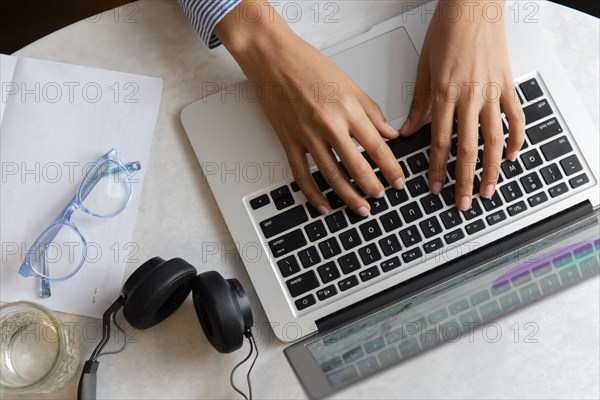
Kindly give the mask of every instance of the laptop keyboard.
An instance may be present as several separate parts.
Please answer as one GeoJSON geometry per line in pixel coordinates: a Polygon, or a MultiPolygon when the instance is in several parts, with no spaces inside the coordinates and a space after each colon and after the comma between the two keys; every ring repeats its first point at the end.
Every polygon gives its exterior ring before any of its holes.
{"type": "MultiPolygon", "coordinates": [[[[281,184],[247,197],[249,211],[271,259],[275,271],[295,313],[308,312],[389,275],[403,271],[433,257],[448,245],[460,245],[482,234],[484,230],[500,226],[544,207],[566,195],[582,189],[590,183],[590,177],[574,142],[566,131],[561,118],[537,75],[517,85],[526,120],[526,138],[518,158],[514,163],[503,158],[496,191],[490,200],[478,195],[482,171],[483,139],[479,137],[479,155],[475,169],[472,208],[464,212],[455,208],[455,169],[458,144],[455,131],[453,137],[445,184],[439,196],[431,194],[427,182],[428,161],[431,136],[430,125],[426,125],[412,137],[391,140],[387,143],[404,171],[407,187],[402,190],[392,189],[368,154],[362,152],[386,190],[382,199],[367,199],[371,207],[371,214],[363,219],[347,207],[329,186],[319,171],[312,173],[315,181],[330,203],[332,211],[325,217],[306,201],[296,183],[281,184]]],[[[502,114],[505,139],[509,139],[506,116],[502,114]]]]}

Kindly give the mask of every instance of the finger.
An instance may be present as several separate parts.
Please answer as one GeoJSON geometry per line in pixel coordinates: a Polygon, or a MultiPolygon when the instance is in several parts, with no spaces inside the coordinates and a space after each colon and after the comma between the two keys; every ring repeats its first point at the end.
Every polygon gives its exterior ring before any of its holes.
{"type": "Polygon", "coordinates": [[[318,187],[311,173],[306,157],[306,152],[299,148],[294,148],[290,150],[286,150],[287,157],[295,180],[309,202],[312,205],[322,214],[326,215],[330,212],[331,208],[327,200],[318,187]]]}
{"type": "Polygon", "coordinates": [[[399,136],[405,136],[412,135],[420,129],[426,116],[430,106],[430,90],[431,84],[429,63],[426,57],[427,52],[423,51],[418,65],[416,82],[415,87],[415,91],[407,119],[399,130],[399,136]]]}
{"type": "Polygon", "coordinates": [[[471,201],[473,182],[475,169],[478,153],[478,128],[477,124],[478,118],[478,113],[474,107],[469,107],[459,112],[458,119],[458,143],[456,169],[456,191],[457,207],[464,211],[468,210],[471,206],[471,201]]]}
{"type": "MultiPolygon", "coordinates": [[[[354,118],[350,123],[350,127],[353,135],[362,146],[381,171],[386,180],[396,189],[400,190],[404,188],[404,174],[401,167],[390,148],[367,118],[359,116],[358,118],[354,118]]],[[[384,188],[379,182],[378,192],[368,192],[361,186],[365,193],[374,194],[378,197],[382,197],[384,188]]]]}
{"type": "Polygon", "coordinates": [[[361,90],[357,97],[364,111],[371,122],[382,136],[389,139],[393,139],[398,137],[398,131],[388,123],[379,105],[363,92],[361,90]]]}
{"type": "Polygon", "coordinates": [[[480,119],[483,135],[484,146],[483,161],[483,169],[481,177],[480,195],[485,198],[491,198],[494,193],[498,179],[504,144],[504,137],[502,128],[502,124],[499,106],[497,103],[486,103],[480,115],[480,119]]]}
{"type": "Polygon", "coordinates": [[[439,194],[446,179],[446,168],[452,141],[452,137],[454,122],[454,105],[451,103],[436,103],[432,103],[432,132],[428,179],[430,188],[432,193],[439,194]]]}
{"type": "Polygon", "coordinates": [[[345,204],[353,210],[356,214],[364,217],[368,215],[370,211],[370,207],[367,201],[355,191],[352,185],[339,166],[337,160],[328,144],[321,142],[312,144],[310,151],[319,169],[328,183],[345,204]]]}
{"type": "Polygon", "coordinates": [[[523,145],[525,137],[525,117],[520,103],[513,87],[511,91],[511,89],[507,87],[503,92],[500,99],[501,105],[506,115],[509,125],[509,137],[506,152],[506,157],[508,160],[515,161],[519,151],[523,145]]]}

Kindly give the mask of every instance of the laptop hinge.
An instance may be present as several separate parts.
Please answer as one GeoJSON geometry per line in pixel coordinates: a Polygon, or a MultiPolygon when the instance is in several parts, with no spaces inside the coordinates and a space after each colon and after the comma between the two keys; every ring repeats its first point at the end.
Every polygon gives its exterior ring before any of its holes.
{"type": "Polygon", "coordinates": [[[537,240],[567,225],[572,224],[590,214],[593,210],[591,203],[587,200],[568,209],[528,227],[448,262],[442,267],[435,268],[343,309],[316,321],[316,326],[321,334],[333,329],[338,328],[404,299],[426,289],[513,251],[537,240]]]}

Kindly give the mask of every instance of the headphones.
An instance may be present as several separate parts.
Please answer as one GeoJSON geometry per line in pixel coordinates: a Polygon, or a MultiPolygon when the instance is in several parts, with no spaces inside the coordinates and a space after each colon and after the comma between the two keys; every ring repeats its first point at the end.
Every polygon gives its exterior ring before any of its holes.
{"type": "Polygon", "coordinates": [[[116,312],[122,308],[124,318],[133,328],[141,330],[149,328],[161,322],[174,312],[192,292],[195,310],[204,333],[213,347],[221,353],[230,353],[242,347],[244,338],[248,339],[250,346],[250,354],[231,371],[230,382],[233,388],[245,398],[248,398],[233,383],[233,374],[238,367],[250,358],[255,347],[256,355],[248,373],[249,399],[252,395],[249,375],[258,355],[258,349],[251,331],[253,319],[249,301],[238,279],[224,279],[217,271],[208,271],[198,275],[194,267],[181,258],[176,258],[166,261],[159,257],[154,257],[143,264],[129,277],[123,286],[121,295],[103,314],[103,337],[89,359],[85,362],[78,388],[78,400],[96,399],[96,375],[99,364],[97,360],[100,356],[118,353],[124,350],[127,344],[125,332],[116,321],[116,312]],[[110,321],[125,335],[125,341],[120,350],[108,352],[102,352],[110,338],[110,321]]]}

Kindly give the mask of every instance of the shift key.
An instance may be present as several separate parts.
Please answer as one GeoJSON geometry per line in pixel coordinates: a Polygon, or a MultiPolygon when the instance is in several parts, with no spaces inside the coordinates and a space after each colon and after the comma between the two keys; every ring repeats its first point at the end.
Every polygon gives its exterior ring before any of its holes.
{"type": "Polygon", "coordinates": [[[307,221],[308,217],[302,205],[299,205],[289,210],[260,222],[260,226],[266,238],[270,238],[307,221]]]}

